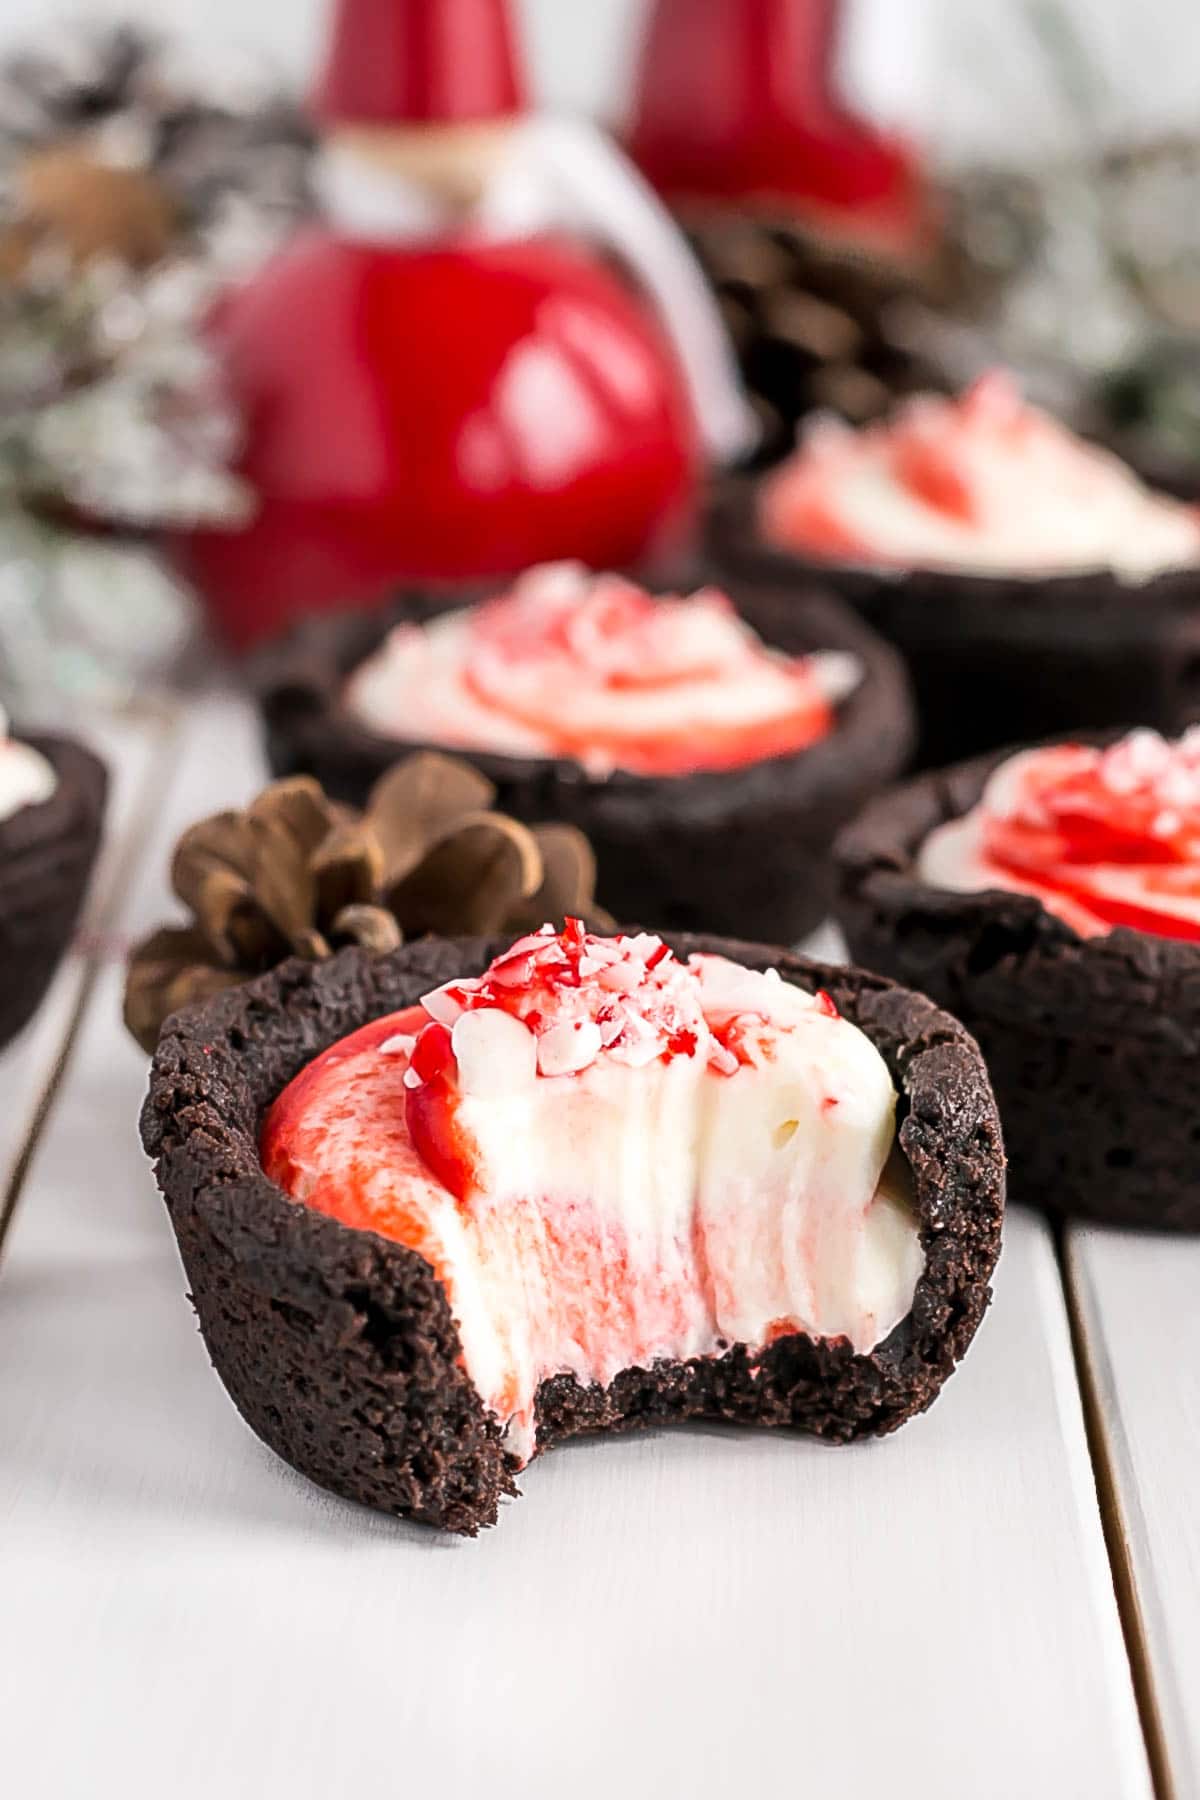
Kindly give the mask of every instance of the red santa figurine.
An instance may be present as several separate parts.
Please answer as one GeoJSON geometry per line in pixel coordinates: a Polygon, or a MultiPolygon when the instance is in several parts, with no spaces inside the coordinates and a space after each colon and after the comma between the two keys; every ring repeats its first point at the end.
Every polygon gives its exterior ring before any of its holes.
{"type": "Polygon", "coordinates": [[[911,146],[865,119],[843,92],[855,28],[869,18],[910,44],[920,35],[922,6],[866,6],[866,0],[650,0],[628,139],[631,155],[686,229],[722,305],[763,423],[761,454],[768,460],[790,450],[798,424],[812,411],[832,411],[859,425],[886,412],[897,397],[929,385],[938,375],[922,357],[905,324],[935,277],[939,226],[929,186],[911,146]]]}
{"type": "Polygon", "coordinates": [[[278,629],[299,612],[364,602],[405,580],[447,582],[506,575],[543,560],[575,556],[598,567],[642,563],[678,543],[690,523],[704,460],[733,458],[751,446],[754,429],[718,317],[699,269],[650,190],[593,127],[528,112],[505,0],[338,0],[328,61],[314,103],[326,137],[318,175],[324,217],[222,306],[216,331],[248,431],[242,470],[259,498],[255,520],[238,534],[197,533],[182,547],[187,567],[231,640],[242,645],[278,629]]]}
{"type": "Polygon", "coordinates": [[[838,93],[836,70],[846,10],[843,0],[652,0],[630,140],[631,153],[658,191],[681,209],[720,203],[802,219],[811,229],[852,238],[890,253],[909,253],[928,226],[927,195],[909,147],[882,133],[852,111],[838,93]]]}

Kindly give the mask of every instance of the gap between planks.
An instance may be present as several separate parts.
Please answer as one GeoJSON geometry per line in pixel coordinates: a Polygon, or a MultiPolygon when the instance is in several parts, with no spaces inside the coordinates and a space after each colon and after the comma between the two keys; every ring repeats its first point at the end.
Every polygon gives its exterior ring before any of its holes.
{"type": "Polygon", "coordinates": [[[1098,1503],[1119,1616],[1156,1800],[1180,1800],[1173,1773],[1154,1675],[1153,1662],[1121,1496],[1109,1428],[1106,1422],[1076,1286],[1070,1268],[1064,1232],[1061,1226],[1055,1230],[1055,1247],[1059,1277],[1063,1291],[1090,1458],[1095,1478],[1098,1503]]]}
{"type": "Polygon", "coordinates": [[[62,1085],[100,972],[107,957],[107,940],[120,913],[152,836],[155,822],[176,777],[183,744],[182,719],[179,710],[164,700],[86,735],[90,744],[99,751],[109,768],[110,786],[105,832],[82,919],[55,981],[74,978],[75,990],[67,1004],[61,1037],[44,1083],[34,1099],[30,1120],[0,1191],[0,1260],[3,1254],[35,1153],[62,1085]],[[126,821],[116,819],[123,797],[116,791],[123,777],[122,761],[138,740],[149,756],[149,769],[130,768],[125,778],[133,782],[126,821]],[[70,971],[71,957],[79,966],[70,971]]]}

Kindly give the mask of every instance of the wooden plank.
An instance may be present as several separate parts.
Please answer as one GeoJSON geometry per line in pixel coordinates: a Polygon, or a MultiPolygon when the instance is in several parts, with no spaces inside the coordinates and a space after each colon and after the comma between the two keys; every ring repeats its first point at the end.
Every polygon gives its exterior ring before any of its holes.
{"type": "Polygon", "coordinates": [[[198,819],[219,810],[245,806],[270,778],[263,753],[257,717],[248,701],[237,694],[221,692],[207,696],[201,704],[193,703],[179,725],[180,744],[170,788],[151,832],[121,915],[124,939],[133,940],[161,924],[182,917],[182,909],[169,891],[169,865],[174,844],[182,831],[198,819]]]}
{"type": "MultiPolygon", "coordinates": [[[[885,1443],[838,1451],[796,1439],[705,1428],[565,1447],[525,1473],[525,1495],[480,1542],[458,1543],[341,1504],[290,1473],[245,1430],[212,1375],[188,1308],[168,1225],[132,1133],[146,1065],[118,1028],[119,969],[101,975],[69,1073],[38,1149],[0,1283],[0,1575],[6,1776],[53,1800],[119,1785],[129,1800],[170,1790],[175,1800],[412,1791],[507,1796],[736,1796],[787,1790],[852,1796],[918,1790],[926,1800],[1060,1793],[1145,1800],[1150,1786],[1100,1527],[1053,1248],[1041,1222],[1014,1214],[993,1311],[969,1360],[930,1414],[885,1443]]],[[[228,716],[216,715],[224,763],[214,769],[213,718],[196,725],[161,835],[245,775],[228,716]]],[[[152,860],[125,910],[130,929],[154,922],[162,903],[152,860]]]]}
{"type": "Polygon", "coordinates": [[[87,735],[109,767],[111,783],[105,835],[75,944],[67,953],[37,1014],[0,1056],[0,1212],[11,1195],[16,1176],[51,1085],[63,1060],[91,969],[109,927],[123,874],[127,871],[169,751],[171,728],[168,716],[97,722],[87,735]]]}
{"type": "Polygon", "coordinates": [[[1142,1642],[1168,1779],[1176,1796],[1200,1796],[1200,1520],[1193,1484],[1200,1470],[1200,1241],[1078,1227],[1068,1235],[1067,1268],[1090,1372],[1099,1429],[1113,1489],[1116,1528],[1127,1560],[1132,1602],[1142,1642]]]}

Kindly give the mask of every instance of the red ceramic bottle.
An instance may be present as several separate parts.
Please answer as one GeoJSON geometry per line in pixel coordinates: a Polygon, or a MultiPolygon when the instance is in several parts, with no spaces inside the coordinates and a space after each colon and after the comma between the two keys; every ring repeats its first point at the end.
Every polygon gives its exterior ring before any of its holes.
{"type": "Polygon", "coordinates": [[[652,0],[629,142],[631,153],[649,180],[673,207],[736,205],[799,217],[827,234],[845,233],[901,251],[922,230],[926,214],[916,163],[908,149],[854,115],[837,93],[836,66],[844,13],[843,0],[652,0]]]}
{"type": "Polygon", "coordinates": [[[701,459],[697,419],[681,365],[645,299],[579,242],[521,214],[528,184],[510,180],[508,213],[480,211],[480,199],[524,121],[522,88],[505,0],[339,0],[328,61],[314,104],[327,138],[327,220],[307,230],[221,309],[216,330],[248,426],[242,471],[258,495],[258,515],[241,533],[195,533],[181,548],[186,567],[230,641],[242,646],[273,632],[302,612],[362,603],[406,580],[448,582],[513,573],[541,560],[577,557],[597,567],[641,562],[680,539],[691,523],[701,459]]]}

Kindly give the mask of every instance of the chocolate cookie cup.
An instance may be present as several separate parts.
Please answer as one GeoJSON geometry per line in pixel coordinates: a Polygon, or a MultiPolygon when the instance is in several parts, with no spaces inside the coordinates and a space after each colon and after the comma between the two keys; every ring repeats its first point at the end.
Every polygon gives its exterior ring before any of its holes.
{"type": "Polygon", "coordinates": [[[1184,1232],[1200,1229],[1200,1127],[1193,1104],[1200,1082],[1200,945],[1123,927],[1086,940],[1033,897],[1005,890],[953,891],[930,886],[916,871],[916,855],[931,830],[966,814],[978,803],[990,772],[1012,752],[1007,750],[942,772],[923,775],[874,800],[837,841],[840,889],[836,908],[855,958],[925,993],[960,1019],[980,1044],[996,1092],[1019,1196],[1057,1217],[1184,1232]]]}
{"type": "MultiPolygon", "coordinates": [[[[355,1230],[288,1198],[262,1171],[258,1138],[265,1112],[289,1081],[318,1053],[368,1021],[409,1004],[450,978],[481,972],[510,940],[427,939],[380,959],[353,948],[321,966],[292,961],[266,977],[176,1016],[163,1031],[142,1116],[142,1135],[167,1203],[201,1328],[215,1367],[244,1418],[272,1449],[318,1484],[367,1505],[469,1535],[496,1521],[499,1500],[517,1490],[498,1428],[462,1367],[460,1339],[442,1286],[422,1256],[368,1231],[355,1230]]],[[[911,1169],[925,1261],[910,1313],[870,1355],[792,1334],[757,1355],[735,1345],[722,1356],[629,1369],[605,1389],[558,1375],[538,1388],[539,1449],[578,1433],[658,1425],[696,1417],[797,1428],[835,1443],[886,1433],[929,1405],[967,1348],[983,1315],[999,1247],[1004,1200],[1004,1157],[995,1105],[979,1051],[962,1028],[922,998],[862,972],[818,964],[761,946],[685,937],[672,942],[679,955],[705,949],[781,975],[811,992],[822,986],[880,1050],[900,1094],[898,1141],[911,1169]]]]}
{"type": "Polygon", "coordinates": [[[1028,577],[859,567],[810,558],[766,542],[757,522],[757,483],[734,479],[720,488],[711,505],[708,540],[715,573],[738,584],[739,605],[751,624],[764,634],[773,631],[781,600],[819,584],[831,588],[874,630],[903,653],[913,683],[919,720],[918,766],[946,765],[1014,741],[1131,723],[1148,724],[1173,737],[1200,717],[1200,568],[1173,570],[1134,584],[1108,571],[1028,577]]]}
{"type": "Polygon", "coordinates": [[[907,762],[915,730],[907,682],[899,657],[834,601],[808,592],[775,606],[767,642],[790,655],[822,650],[851,652],[859,661],[863,678],[837,709],[835,728],[827,737],[799,752],[735,769],[668,776],[642,776],[619,770],[597,779],[573,761],[513,756],[384,738],[356,719],[342,701],[345,680],[399,622],[421,623],[450,608],[445,599],[409,595],[380,615],[310,621],[259,657],[256,677],[271,767],[277,775],[313,773],[333,797],[361,805],[376,779],[413,749],[447,749],[472,763],[496,786],[496,807],[529,825],[558,821],[578,826],[592,842],[598,865],[597,900],[618,919],[666,929],[710,929],[787,942],[803,937],[826,917],[833,888],[829,848],[838,829],[907,762]]]}
{"type": "Polygon", "coordinates": [[[26,734],[20,739],[41,753],[54,767],[58,785],[48,801],[23,807],[0,823],[0,1047],[10,1042],[33,1016],[48,988],[77,923],[100,839],[108,777],[99,759],[70,739],[26,734]]]}

